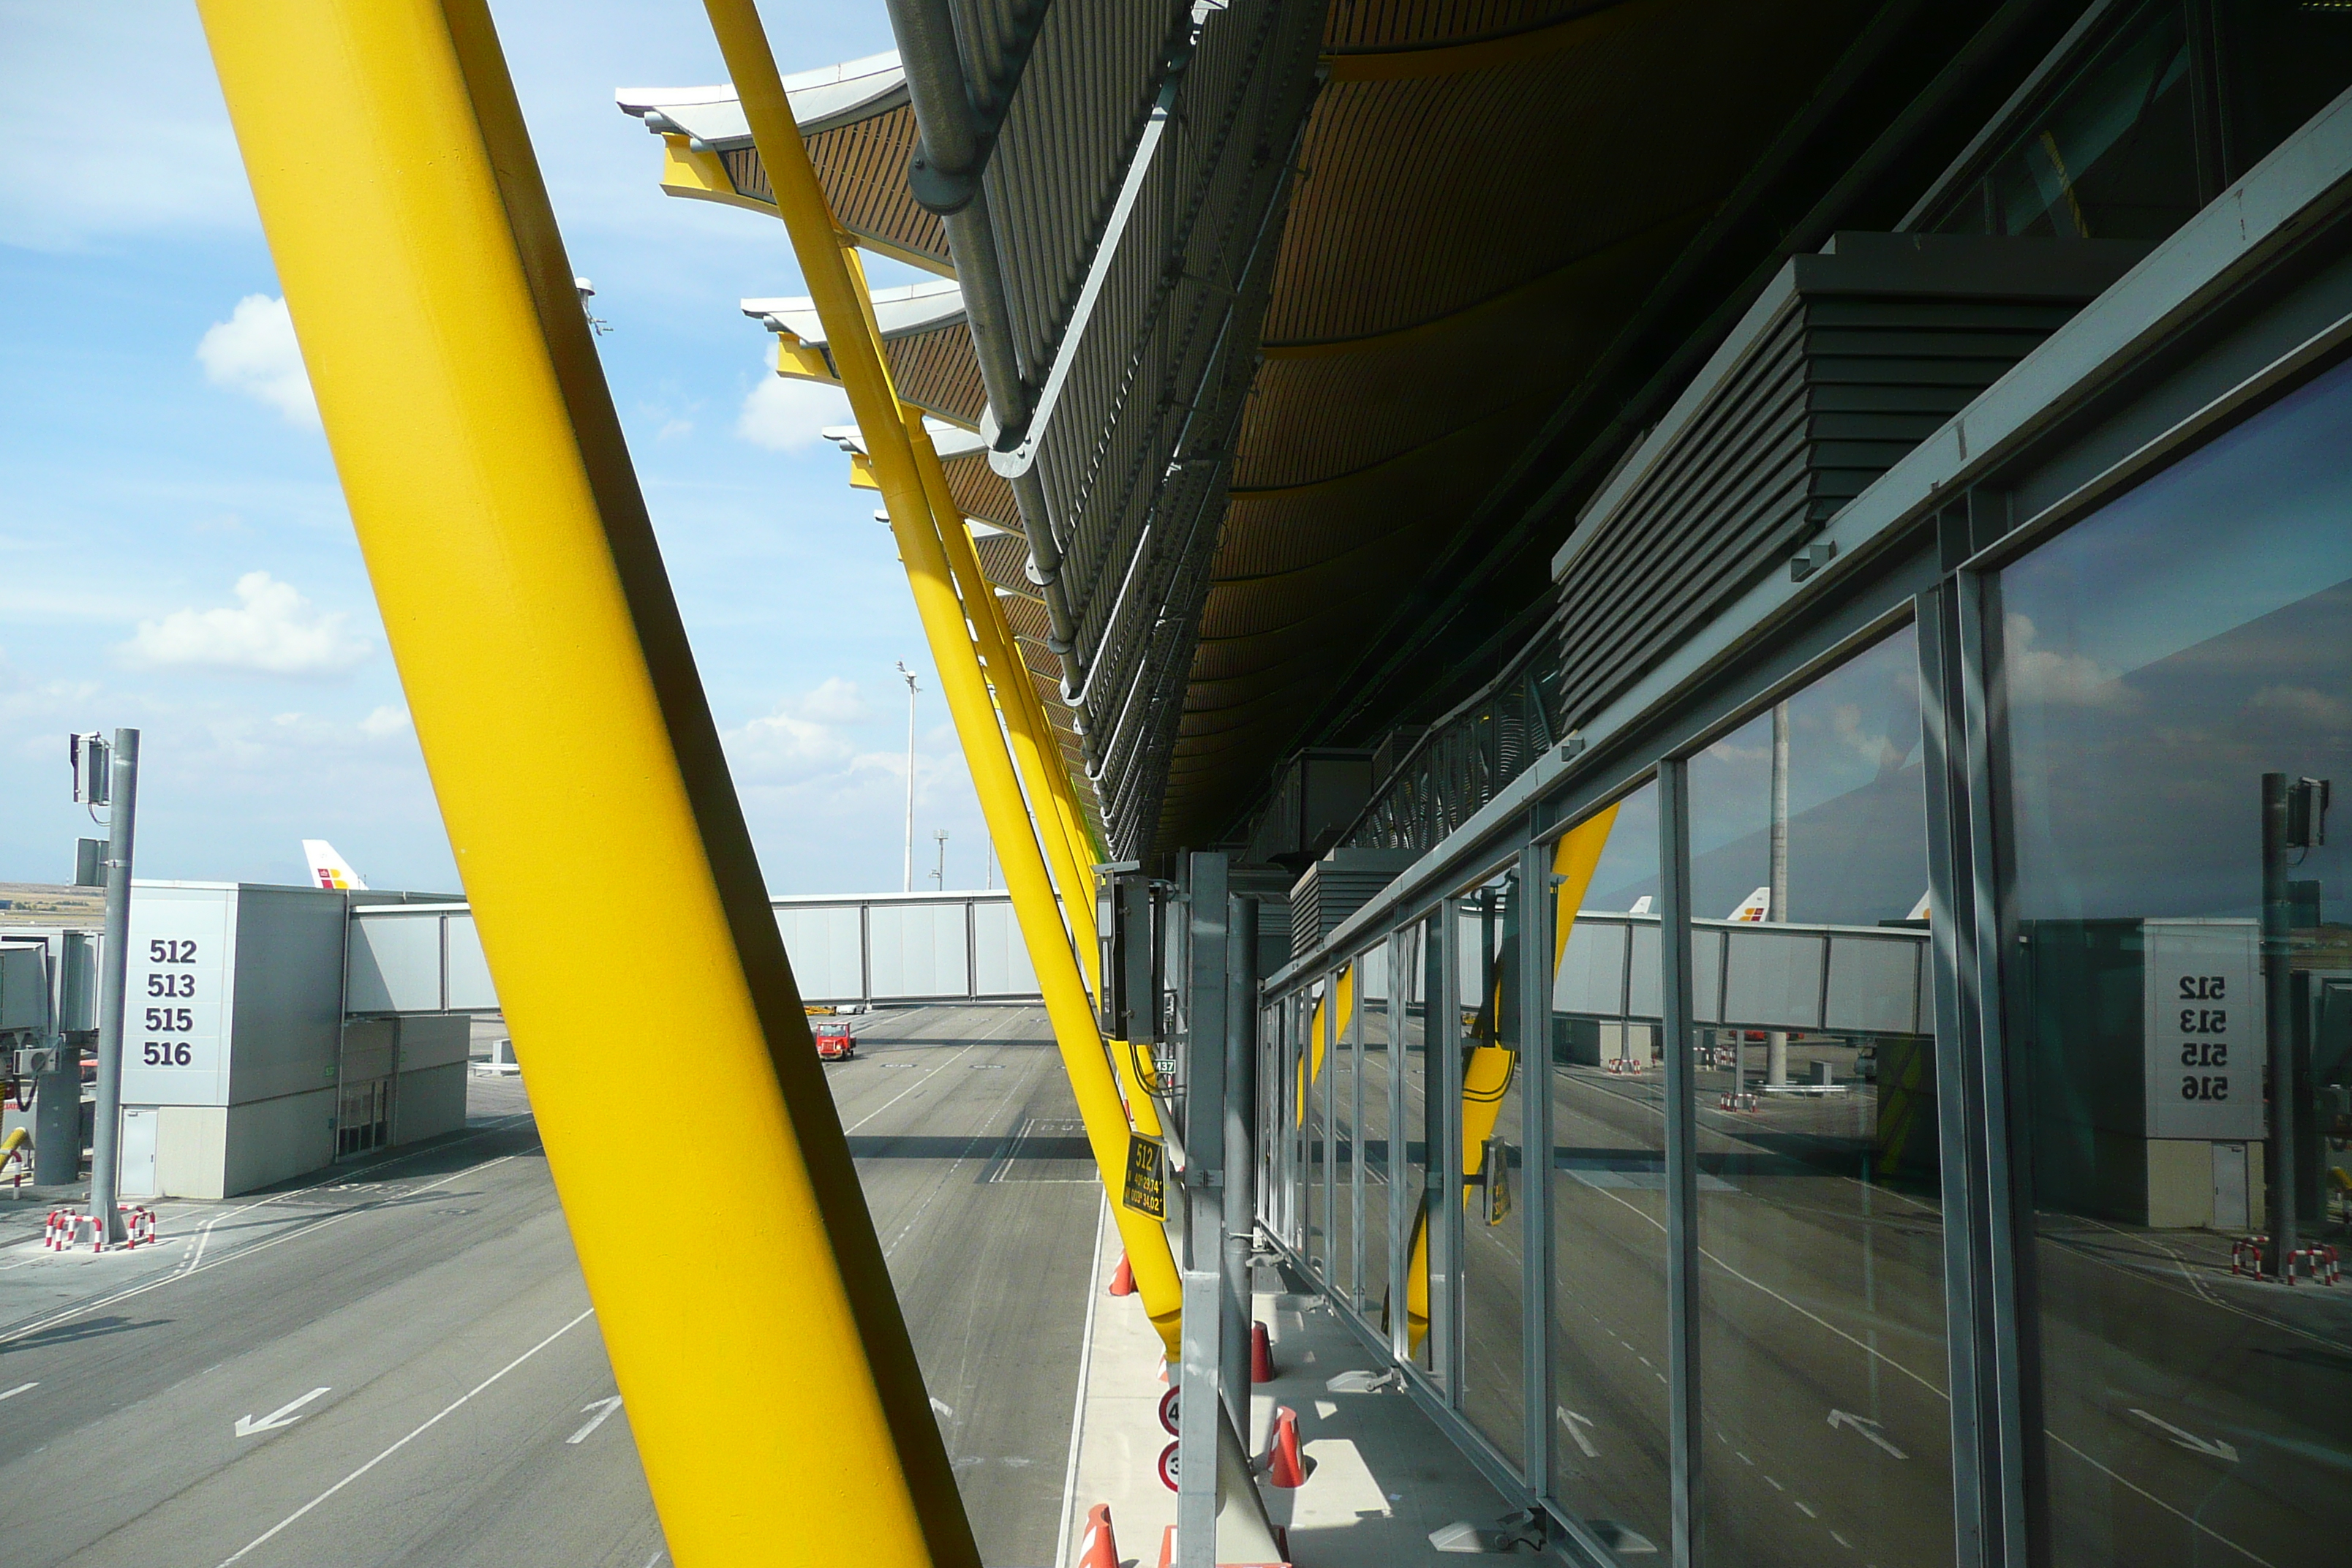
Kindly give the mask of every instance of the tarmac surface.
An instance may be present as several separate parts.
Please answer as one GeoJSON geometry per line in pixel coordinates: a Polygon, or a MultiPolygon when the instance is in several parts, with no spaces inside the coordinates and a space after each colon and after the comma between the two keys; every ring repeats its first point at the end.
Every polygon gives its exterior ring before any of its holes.
{"type": "MultiPolygon", "coordinates": [[[[225,1204],[160,1203],[161,1246],[104,1256],[47,1254],[36,1242],[42,1203],[0,1204],[0,1553],[10,1568],[318,1563],[650,1568],[668,1559],[520,1083],[475,1078],[465,1133],[225,1204]]],[[[1059,1063],[1036,1009],[938,1007],[859,1018],[860,1055],[827,1069],[985,1561],[1013,1566],[1050,1561],[1063,1500],[1097,1194],[1059,1063]]]]}

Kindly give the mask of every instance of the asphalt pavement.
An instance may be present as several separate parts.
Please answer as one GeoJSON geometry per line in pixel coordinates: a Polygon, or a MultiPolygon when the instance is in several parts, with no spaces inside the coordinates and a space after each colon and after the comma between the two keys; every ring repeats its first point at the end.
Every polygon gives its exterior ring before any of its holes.
{"type": "MultiPolygon", "coordinates": [[[[475,1079],[464,1133],[227,1204],[161,1204],[161,1245],[102,1257],[47,1254],[27,1239],[0,1247],[0,1561],[14,1568],[178,1565],[656,1565],[666,1561],[660,1530],[520,1084],[475,1079]]],[[[859,1018],[859,1056],[827,1068],[985,1560],[1011,1568],[1050,1561],[1065,1483],[1097,1193],[1066,1084],[1036,1009],[940,1007],[859,1018]]],[[[0,1234],[26,1237],[28,1215],[9,1215],[0,1234]]]]}

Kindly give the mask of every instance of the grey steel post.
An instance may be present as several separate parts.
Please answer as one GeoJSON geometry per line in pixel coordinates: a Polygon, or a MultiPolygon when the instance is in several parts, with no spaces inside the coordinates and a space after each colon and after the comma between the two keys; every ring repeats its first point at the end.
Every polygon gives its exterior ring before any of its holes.
{"type": "Polygon", "coordinates": [[[81,1152],[81,1054],[95,1033],[98,944],[87,931],[64,932],[56,947],[60,973],[57,988],[58,1005],[53,1038],[57,1065],[37,1080],[34,1181],[38,1185],[69,1185],[79,1179],[81,1152]]]}
{"type": "Polygon", "coordinates": [[[1183,948],[1185,1044],[1182,1093],[1186,1145],[1187,1223],[1179,1400],[1178,1568],[1215,1568],[1219,1490],[1218,1440],[1223,1418],[1219,1385],[1226,1286],[1224,1266],[1225,1083],[1227,1062],[1227,879],[1224,855],[1193,852],[1186,866],[1189,900],[1183,948]]]}
{"type": "Polygon", "coordinates": [[[117,1203],[122,1046],[124,1028],[137,777],[140,731],[118,728],[114,736],[110,787],[110,832],[106,863],[105,939],[102,961],[91,1195],[92,1215],[110,1246],[124,1236],[117,1203]]]}
{"type": "Polygon", "coordinates": [[[2283,1279],[2299,1246],[2294,1126],[2298,1090],[2294,1068],[2291,951],[2291,910],[2287,882],[2287,775],[2266,772],[2261,778],[2262,955],[2270,1080],[2270,1138],[2265,1155],[2265,1182],[2272,1257],[2265,1262],[2283,1279]]]}
{"type": "Polygon", "coordinates": [[[1662,1022],[1666,1100],[1664,1173],[1668,1227],[1669,1341],[1672,1568],[1691,1568],[1697,1560],[1700,1504],[1698,1311],[1699,1277],[1695,1200],[1696,1185],[1695,1103],[1692,1040],[1693,986],[1689,918],[1688,774],[1685,761],[1669,758],[1659,764],[1662,1022]]]}
{"type": "Polygon", "coordinates": [[[1256,1152],[1253,1143],[1256,1114],[1258,900],[1236,895],[1228,899],[1223,1158],[1224,1275],[1225,1291],[1219,1381],[1231,1420],[1246,1439],[1250,1418],[1250,1343],[1253,1311],[1251,1264],[1255,1220],[1256,1152]]]}

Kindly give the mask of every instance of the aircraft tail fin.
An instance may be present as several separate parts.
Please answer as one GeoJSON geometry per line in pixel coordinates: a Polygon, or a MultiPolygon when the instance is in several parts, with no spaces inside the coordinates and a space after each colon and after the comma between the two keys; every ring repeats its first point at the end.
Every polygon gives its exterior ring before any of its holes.
{"type": "Polygon", "coordinates": [[[367,884],[337,852],[330,843],[322,840],[303,840],[303,851],[314,881],[321,888],[337,890],[367,890],[367,884]]]}

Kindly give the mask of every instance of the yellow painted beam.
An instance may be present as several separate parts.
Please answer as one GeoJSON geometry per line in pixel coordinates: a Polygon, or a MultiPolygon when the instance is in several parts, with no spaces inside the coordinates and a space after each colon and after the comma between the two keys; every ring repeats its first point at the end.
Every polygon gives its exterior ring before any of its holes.
{"type": "Polygon", "coordinates": [[[457,864],[531,1089],[536,1120],[670,1552],[682,1568],[847,1562],[976,1568],[979,1559],[822,1071],[490,19],[481,0],[202,0],[213,55],[457,864]],[[632,1166],[609,1159],[612,1085],[641,1071],[650,1017],[696,1043],[696,1103],[638,1127],[639,1147],[658,1160],[690,1163],[709,1210],[708,1238],[678,1246],[632,1166]],[[598,897],[551,897],[544,868],[552,857],[598,897]]]}
{"type": "Polygon", "coordinates": [[[706,0],[706,6],[862,433],[984,815],[1000,850],[1007,884],[1096,1160],[1150,1317],[1173,1354],[1181,1310],[1181,1284],[1162,1223],[1122,1202],[1129,1131],[1090,1003],[1060,916],[1043,854],[1030,833],[1013,764],[1003,742],[908,435],[908,411],[897,396],[872,331],[870,300],[843,257],[845,237],[835,224],[791,113],[768,41],[752,0],[706,0]]]}
{"type": "MultiPolygon", "coordinates": [[[[1058,749],[1047,730],[1042,745],[1030,704],[1022,700],[1029,678],[1009,651],[1004,625],[992,586],[982,572],[960,509],[955,505],[935,448],[917,410],[908,410],[908,435],[927,500],[979,651],[987,668],[1034,823],[1034,837],[1042,843],[1080,965],[1081,981],[1097,946],[1091,871],[1076,864],[1055,805],[1048,768],[1059,763],[1058,749]]],[[[1021,830],[1029,837],[1032,826],[1025,816],[1021,830]]]]}

